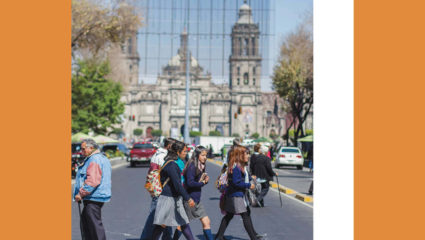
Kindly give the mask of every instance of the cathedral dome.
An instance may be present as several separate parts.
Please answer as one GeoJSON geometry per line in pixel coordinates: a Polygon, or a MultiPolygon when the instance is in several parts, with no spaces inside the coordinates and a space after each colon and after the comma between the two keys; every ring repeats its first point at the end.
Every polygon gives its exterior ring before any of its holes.
{"type": "Polygon", "coordinates": [[[180,55],[178,54],[174,56],[168,61],[168,65],[171,66],[180,66],[180,55]]]}
{"type": "MultiPolygon", "coordinates": [[[[168,66],[180,66],[181,62],[181,59],[180,54],[178,54],[174,56],[168,61],[168,66]]],[[[191,67],[198,67],[199,65],[197,59],[195,57],[191,56],[191,67]]]]}
{"type": "Polygon", "coordinates": [[[252,11],[250,6],[248,4],[244,3],[239,9],[239,18],[237,22],[239,24],[250,24],[254,23],[252,17],[251,11],[252,11]]]}

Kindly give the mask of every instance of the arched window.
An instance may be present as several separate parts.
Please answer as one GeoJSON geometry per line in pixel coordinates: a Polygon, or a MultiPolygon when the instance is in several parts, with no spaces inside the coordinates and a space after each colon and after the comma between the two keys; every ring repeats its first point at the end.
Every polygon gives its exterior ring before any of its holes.
{"type": "Polygon", "coordinates": [[[256,80],[257,79],[253,78],[253,83],[254,87],[256,84],[256,80]]]}
{"type": "Polygon", "coordinates": [[[237,67],[237,74],[239,77],[240,73],[240,67],[237,67]]]}
{"type": "Polygon", "coordinates": [[[248,56],[249,54],[249,40],[247,37],[245,40],[245,56],[248,56]]]}
{"type": "Polygon", "coordinates": [[[237,78],[237,85],[240,85],[240,78],[237,78]]]}
{"type": "Polygon", "coordinates": [[[256,55],[256,40],[253,36],[252,41],[252,55],[256,55]]]}
{"type": "Polygon", "coordinates": [[[249,80],[248,77],[249,79],[248,73],[245,73],[244,76],[244,84],[247,85],[249,84],[249,80]]]}
{"type": "Polygon", "coordinates": [[[239,55],[242,55],[243,45],[242,40],[243,39],[239,38],[239,55]]]}

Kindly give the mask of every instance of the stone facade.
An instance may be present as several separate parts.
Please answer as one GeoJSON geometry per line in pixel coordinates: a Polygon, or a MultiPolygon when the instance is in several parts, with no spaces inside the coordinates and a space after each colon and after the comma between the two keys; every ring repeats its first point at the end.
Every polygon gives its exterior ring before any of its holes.
{"type": "MultiPolygon", "coordinates": [[[[272,132],[283,136],[286,127],[285,114],[282,109],[284,102],[276,93],[261,93],[261,56],[259,52],[259,26],[252,21],[251,7],[244,3],[239,10],[239,18],[232,28],[232,50],[229,59],[229,84],[220,85],[212,83],[210,74],[206,74],[195,58],[190,54],[190,131],[200,131],[205,135],[214,130],[220,131],[224,136],[230,136],[236,133],[241,137],[250,135],[257,132],[262,136],[268,136],[272,132]]],[[[173,56],[163,68],[161,73],[158,77],[156,84],[135,84],[132,80],[121,98],[125,103],[125,119],[123,127],[127,137],[132,137],[133,129],[142,128],[146,134],[148,128],[161,129],[165,136],[179,136],[181,127],[184,123],[185,111],[186,64],[187,34],[182,32],[180,42],[180,46],[177,55],[173,56]]],[[[138,59],[132,57],[127,65],[132,64],[133,68],[138,65],[131,61],[138,59]]]]}

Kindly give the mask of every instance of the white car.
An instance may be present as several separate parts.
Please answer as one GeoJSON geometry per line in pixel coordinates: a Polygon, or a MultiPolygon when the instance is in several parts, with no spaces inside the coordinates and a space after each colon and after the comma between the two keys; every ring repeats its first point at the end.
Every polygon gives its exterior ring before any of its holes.
{"type": "Polygon", "coordinates": [[[298,170],[303,168],[304,160],[302,153],[299,148],[293,147],[281,147],[276,158],[275,163],[275,167],[278,168],[281,166],[296,166],[298,170]]]}

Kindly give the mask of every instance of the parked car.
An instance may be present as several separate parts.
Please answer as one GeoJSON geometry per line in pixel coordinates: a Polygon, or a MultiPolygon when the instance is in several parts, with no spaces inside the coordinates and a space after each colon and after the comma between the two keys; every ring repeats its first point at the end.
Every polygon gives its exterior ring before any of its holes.
{"type": "Polygon", "coordinates": [[[151,158],[155,153],[156,152],[156,148],[149,142],[136,142],[133,146],[131,151],[130,152],[130,166],[133,167],[138,163],[149,163],[151,158]]]}
{"type": "Polygon", "coordinates": [[[300,149],[296,147],[281,147],[276,158],[275,163],[275,167],[278,168],[281,166],[296,166],[298,170],[303,168],[304,160],[302,153],[300,149]]]}
{"type": "Polygon", "coordinates": [[[105,153],[108,151],[109,151],[118,152],[116,151],[122,152],[125,156],[127,160],[128,161],[129,161],[130,155],[130,151],[124,144],[118,143],[110,143],[106,144],[101,147],[101,151],[105,153]]]}
{"type": "Polygon", "coordinates": [[[71,170],[71,177],[74,178],[75,178],[77,170],[78,165],[84,158],[83,153],[81,149],[81,143],[72,143],[72,149],[71,154],[72,152],[71,170]]]}

